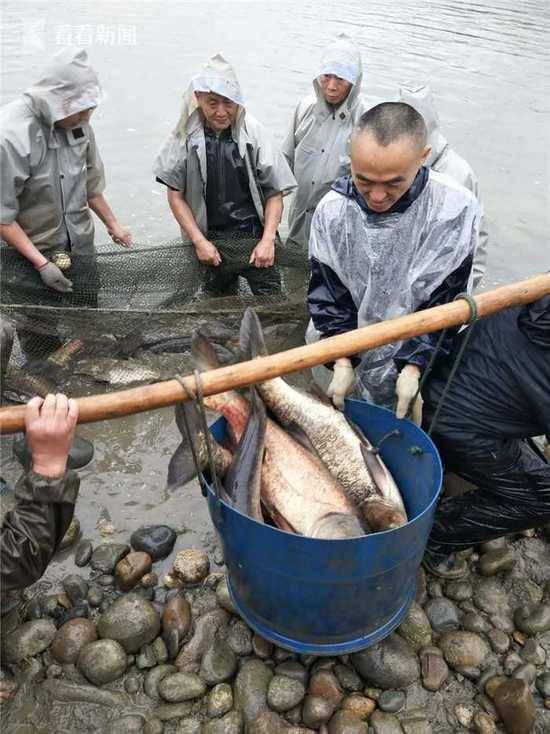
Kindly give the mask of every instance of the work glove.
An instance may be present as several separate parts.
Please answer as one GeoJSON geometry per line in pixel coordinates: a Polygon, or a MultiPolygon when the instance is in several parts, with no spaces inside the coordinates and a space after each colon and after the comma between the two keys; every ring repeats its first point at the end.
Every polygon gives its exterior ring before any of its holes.
{"type": "Polygon", "coordinates": [[[333,369],[333,377],[327,389],[327,395],[338,409],[343,409],[345,398],[351,391],[355,382],[355,376],[354,369],[351,362],[348,358],[342,358],[335,361],[333,369]]]}
{"type": "Polygon", "coordinates": [[[414,365],[406,365],[400,372],[397,379],[395,391],[397,398],[396,417],[401,418],[406,417],[410,409],[410,418],[416,425],[420,426],[422,421],[422,411],[423,401],[420,393],[417,395],[420,379],[420,370],[414,365]]]}
{"type": "Polygon", "coordinates": [[[38,269],[40,276],[45,285],[60,292],[72,292],[72,281],[66,278],[60,269],[52,262],[48,261],[38,269]]]}

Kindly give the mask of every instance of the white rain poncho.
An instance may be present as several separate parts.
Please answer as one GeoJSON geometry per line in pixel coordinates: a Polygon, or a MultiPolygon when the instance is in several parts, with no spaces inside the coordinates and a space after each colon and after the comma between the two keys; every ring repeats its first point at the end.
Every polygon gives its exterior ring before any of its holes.
{"type": "Polygon", "coordinates": [[[54,56],[43,78],[17,99],[3,107],[0,112],[0,152],[1,168],[0,219],[2,224],[18,223],[38,249],[43,251],[66,248],[70,245],[73,251],[83,254],[93,252],[94,227],[87,200],[102,193],[105,187],[103,163],[98,153],[92,128],[87,122],[69,130],[54,127],[54,123],[71,115],[97,106],[103,97],[96,72],[89,66],[85,50],[64,49],[54,56]]]}
{"type": "Polygon", "coordinates": [[[369,107],[361,95],[362,65],[359,49],[350,39],[342,35],[325,49],[317,76],[313,81],[314,92],[300,102],[295,111],[289,132],[283,144],[283,151],[295,175],[298,186],[289,219],[289,241],[301,246],[306,252],[313,212],[321,199],[329,190],[333,181],[350,172],[350,135],[359,118],[369,107]],[[326,103],[318,78],[321,74],[333,74],[344,79],[353,85],[346,99],[336,108],[326,103]]]}
{"type": "MultiPolygon", "coordinates": [[[[333,190],[324,197],[316,209],[312,224],[309,247],[309,254],[313,272],[314,261],[328,267],[339,281],[337,287],[347,291],[346,297],[352,300],[359,327],[408,314],[422,307],[457,269],[466,270],[466,284],[477,237],[479,205],[472,194],[446,177],[431,171],[424,189],[405,211],[383,214],[368,213],[352,198],[333,190]]],[[[392,408],[397,370],[394,359],[403,343],[397,342],[370,350],[362,355],[356,374],[362,395],[380,405],[392,408]]],[[[333,284],[327,283],[326,316],[330,319],[337,318],[333,284]]],[[[321,327],[321,319],[315,316],[310,285],[309,309],[316,327],[323,333],[329,333],[321,327]]],[[[316,303],[317,314],[325,307],[323,295],[316,303]]]]}
{"type": "Polygon", "coordinates": [[[400,100],[412,106],[422,115],[428,129],[430,143],[432,150],[426,164],[434,170],[449,176],[472,192],[479,201],[480,209],[479,237],[474,258],[473,277],[474,288],[479,285],[485,273],[489,241],[489,236],[487,222],[484,215],[478,179],[468,162],[453,149],[440,131],[440,123],[430,88],[424,85],[403,85],[400,89],[400,100]]]}
{"type": "MultiPolygon", "coordinates": [[[[197,105],[194,92],[199,91],[213,92],[227,97],[240,106],[232,129],[233,139],[237,142],[240,154],[246,165],[251,196],[261,222],[264,221],[264,200],[275,193],[287,194],[296,187],[296,182],[283,155],[272,144],[271,137],[260,123],[246,111],[242,92],[234,70],[221,54],[217,54],[208,61],[200,74],[194,77],[184,95],[183,110],[176,128],[158,155],[153,168],[155,176],[170,187],[181,192],[203,234],[207,234],[208,227],[205,195],[207,180],[206,146],[202,115],[197,105]]],[[[183,242],[190,242],[186,233],[182,230],[183,242]]]]}

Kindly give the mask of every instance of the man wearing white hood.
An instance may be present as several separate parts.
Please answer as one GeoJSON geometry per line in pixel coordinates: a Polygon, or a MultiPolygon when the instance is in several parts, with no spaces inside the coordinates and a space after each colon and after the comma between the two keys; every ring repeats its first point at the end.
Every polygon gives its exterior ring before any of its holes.
{"type": "Polygon", "coordinates": [[[94,229],[90,208],[102,219],[113,241],[125,246],[131,245],[131,235],[120,226],[103,195],[105,184],[104,169],[89,122],[90,116],[101,100],[102,92],[97,75],[88,63],[86,50],[68,48],[54,55],[41,80],[12,102],[3,107],[0,114],[0,159],[1,163],[0,238],[36,268],[45,286],[61,292],[71,292],[72,284],[62,271],[70,266],[72,255],[94,255],[94,229]]]}
{"type": "Polygon", "coordinates": [[[282,154],[275,150],[265,129],[246,110],[243,96],[234,68],[218,53],[209,60],[199,75],[193,77],[184,97],[183,110],[176,128],[155,161],[154,172],[157,180],[168,187],[168,201],[173,214],[181,228],[184,243],[192,243],[197,258],[206,268],[205,289],[209,295],[236,294],[239,276],[245,279],[256,296],[281,294],[280,273],[275,264],[276,256],[277,229],[283,212],[283,196],[296,188],[296,182],[282,154]]]}
{"type": "Polygon", "coordinates": [[[480,217],[478,238],[473,265],[473,287],[479,286],[485,273],[489,240],[489,236],[486,218],[484,217],[478,179],[468,162],[457,153],[450,145],[440,130],[440,123],[430,88],[425,85],[403,85],[400,89],[400,100],[414,107],[423,117],[428,130],[429,140],[431,151],[425,165],[438,172],[449,176],[474,194],[480,204],[480,217]]]}
{"type": "Polygon", "coordinates": [[[307,251],[311,222],[315,208],[335,180],[350,172],[350,140],[351,132],[368,105],[360,93],[363,72],[360,51],[347,35],[342,34],[323,51],[318,75],[313,80],[314,92],[306,97],[298,104],[293,117],[290,130],[283,145],[283,151],[296,178],[298,187],[289,220],[289,232],[288,241],[307,251]]]}

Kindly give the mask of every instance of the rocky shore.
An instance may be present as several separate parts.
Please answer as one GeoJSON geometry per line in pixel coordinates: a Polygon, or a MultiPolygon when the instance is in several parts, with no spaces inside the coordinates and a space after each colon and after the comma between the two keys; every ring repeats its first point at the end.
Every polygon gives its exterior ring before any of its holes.
{"type": "Polygon", "coordinates": [[[304,734],[316,731],[326,734],[438,734],[460,732],[526,734],[550,731],[550,532],[493,541],[469,556],[469,576],[462,580],[444,582],[418,571],[416,600],[399,629],[378,645],[357,653],[336,658],[298,656],[271,644],[248,628],[232,605],[223,573],[211,571],[209,556],[199,548],[173,552],[176,533],[166,525],[136,530],[127,544],[79,542],[74,547],[75,572],[64,577],[57,593],[34,596],[26,608],[24,621],[3,639],[5,658],[18,686],[14,699],[2,708],[2,731],[15,734],[65,732],[216,734],[304,734]],[[169,557],[172,571],[158,578],[154,565],[169,557]]]}

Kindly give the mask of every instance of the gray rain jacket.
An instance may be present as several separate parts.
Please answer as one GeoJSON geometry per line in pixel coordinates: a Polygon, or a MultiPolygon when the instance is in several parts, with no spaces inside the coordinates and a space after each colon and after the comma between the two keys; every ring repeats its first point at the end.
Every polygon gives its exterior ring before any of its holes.
{"type": "Polygon", "coordinates": [[[468,162],[453,149],[440,131],[440,123],[429,86],[401,86],[400,91],[400,100],[414,107],[423,117],[428,129],[430,143],[432,150],[426,164],[434,170],[447,175],[465,187],[475,195],[480,205],[480,216],[478,240],[474,257],[473,270],[473,282],[474,288],[479,286],[485,273],[486,268],[489,240],[488,225],[484,215],[478,179],[468,162]]]}
{"type": "Polygon", "coordinates": [[[350,135],[360,117],[368,108],[367,102],[360,94],[363,72],[360,52],[356,45],[346,36],[342,35],[328,46],[323,53],[318,75],[313,81],[314,93],[309,95],[298,104],[294,114],[289,132],[283,144],[283,152],[295,175],[298,186],[289,219],[289,240],[307,250],[312,217],[316,206],[329,189],[334,181],[350,172],[350,135]],[[318,78],[322,74],[334,74],[350,82],[352,87],[346,99],[337,109],[325,101],[318,78]]]}
{"type": "Polygon", "coordinates": [[[1,168],[0,223],[5,224],[18,223],[39,250],[72,248],[78,255],[93,252],[94,227],[87,201],[102,193],[105,187],[103,164],[99,155],[91,126],[86,123],[69,130],[54,127],[54,122],[98,105],[102,95],[97,75],[89,65],[85,50],[64,49],[54,56],[42,79],[19,97],[0,110],[0,156],[1,168]]]}
{"type": "MultiPolygon", "coordinates": [[[[207,181],[206,146],[202,116],[195,100],[194,91],[210,91],[227,97],[239,105],[236,121],[232,129],[233,139],[237,142],[240,154],[246,166],[251,196],[261,222],[264,222],[264,201],[276,193],[289,194],[297,185],[283,155],[274,148],[270,136],[262,125],[246,111],[239,83],[233,68],[220,53],[209,60],[201,74],[193,78],[184,96],[183,110],[176,128],[158,155],[153,168],[154,175],[171,188],[180,192],[191,209],[197,224],[205,236],[208,229],[206,202],[205,197],[207,181]]],[[[190,243],[186,233],[182,230],[183,242],[190,243]]]]}

